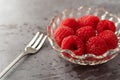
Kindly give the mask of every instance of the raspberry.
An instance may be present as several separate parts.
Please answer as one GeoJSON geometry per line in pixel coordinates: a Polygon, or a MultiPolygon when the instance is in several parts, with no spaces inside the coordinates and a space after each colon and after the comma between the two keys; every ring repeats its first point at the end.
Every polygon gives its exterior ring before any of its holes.
{"type": "Polygon", "coordinates": [[[80,37],[83,41],[84,42],[85,42],[91,37],[95,36],[96,34],[95,30],[90,26],[87,26],[79,28],[76,32],[76,35],[80,37]]]}
{"type": "Polygon", "coordinates": [[[99,21],[99,18],[97,16],[91,15],[86,15],[88,16],[83,16],[79,18],[78,17],[78,22],[80,27],[88,26],[92,26],[94,30],[95,28],[96,30],[97,25],[99,21]]]}
{"type": "Polygon", "coordinates": [[[71,28],[67,27],[59,27],[55,30],[54,35],[55,40],[60,47],[61,45],[61,43],[63,39],[64,38],[70,35],[73,35],[74,33],[74,32],[71,28]]]}
{"type": "Polygon", "coordinates": [[[78,55],[82,55],[84,52],[84,44],[81,39],[77,36],[73,35],[71,35],[63,39],[61,47],[63,49],[68,49],[74,52],[74,54],[78,55]]]}
{"type": "Polygon", "coordinates": [[[69,27],[73,29],[75,31],[79,28],[79,24],[77,22],[74,18],[65,18],[63,21],[62,20],[60,25],[62,26],[69,27]]]}
{"type": "Polygon", "coordinates": [[[113,49],[117,47],[118,41],[117,36],[114,34],[115,33],[110,30],[106,30],[102,32],[98,35],[101,37],[105,40],[107,45],[109,49],[113,49]]]}
{"type": "Polygon", "coordinates": [[[98,33],[103,32],[105,30],[110,30],[114,32],[116,31],[116,28],[113,22],[108,20],[102,20],[98,23],[97,28],[98,33]]]}
{"type": "Polygon", "coordinates": [[[87,41],[86,45],[87,53],[89,53],[97,55],[97,56],[100,55],[104,54],[108,49],[106,42],[100,37],[98,36],[94,36],[96,37],[92,37],[87,41]]]}

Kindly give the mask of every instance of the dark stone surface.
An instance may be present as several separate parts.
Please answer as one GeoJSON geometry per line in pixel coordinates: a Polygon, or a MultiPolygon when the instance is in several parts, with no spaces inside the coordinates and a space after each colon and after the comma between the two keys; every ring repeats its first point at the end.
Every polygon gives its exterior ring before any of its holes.
{"type": "MultiPolygon", "coordinates": [[[[0,72],[16,57],[18,56],[20,52],[24,49],[25,45],[31,40],[33,36],[37,31],[41,31],[46,33],[46,29],[49,22],[52,17],[53,16],[62,11],[66,8],[76,8],[82,5],[93,7],[102,7],[111,12],[120,16],[120,1],[118,0],[0,0],[0,72]]],[[[82,66],[73,64],[65,60],[61,59],[51,47],[48,41],[46,41],[44,47],[37,54],[30,56],[28,56],[23,59],[18,63],[10,70],[6,76],[4,76],[2,80],[120,80],[120,57],[119,55],[114,59],[104,64],[95,66],[82,66]]]]}

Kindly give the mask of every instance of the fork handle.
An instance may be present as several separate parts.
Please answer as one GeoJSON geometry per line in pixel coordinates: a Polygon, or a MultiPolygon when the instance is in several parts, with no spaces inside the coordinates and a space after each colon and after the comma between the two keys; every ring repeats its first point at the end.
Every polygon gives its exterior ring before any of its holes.
{"type": "Polygon", "coordinates": [[[19,60],[25,56],[25,53],[23,51],[19,56],[10,63],[0,74],[0,79],[13,67],[19,60]]]}

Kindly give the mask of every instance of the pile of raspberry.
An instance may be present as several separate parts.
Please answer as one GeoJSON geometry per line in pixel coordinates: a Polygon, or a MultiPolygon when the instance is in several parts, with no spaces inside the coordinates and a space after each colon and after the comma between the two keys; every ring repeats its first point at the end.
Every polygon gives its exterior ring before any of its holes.
{"type": "MultiPolygon", "coordinates": [[[[106,52],[111,49],[115,49],[117,47],[118,41],[116,34],[115,36],[116,27],[114,23],[115,22],[113,22],[109,20],[100,20],[99,17],[92,15],[87,15],[85,16],[79,17],[78,19],[72,18],[66,18],[63,20],[61,22],[59,26],[55,31],[54,34],[54,38],[57,44],[63,49],[68,49],[72,51],[73,51],[74,54],[80,56],[84,54],[93,54],[97,56],[104,54],[106,52]]],[[[69,57],[71,55],[65,55],[69,57]]]]}

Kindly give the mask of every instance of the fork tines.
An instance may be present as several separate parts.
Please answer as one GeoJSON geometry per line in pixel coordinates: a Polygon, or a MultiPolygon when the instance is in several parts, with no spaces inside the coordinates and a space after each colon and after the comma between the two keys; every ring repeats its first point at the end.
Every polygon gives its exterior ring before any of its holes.
{"type": "Polygon", "coordinates": [[[27,46],[28,47],[37,48],[35,49],[40,49],[42,46],[47,37],[47,35],[42,34],[44,33],[37,32],[33,39],[31,40],[27,46]]]}

